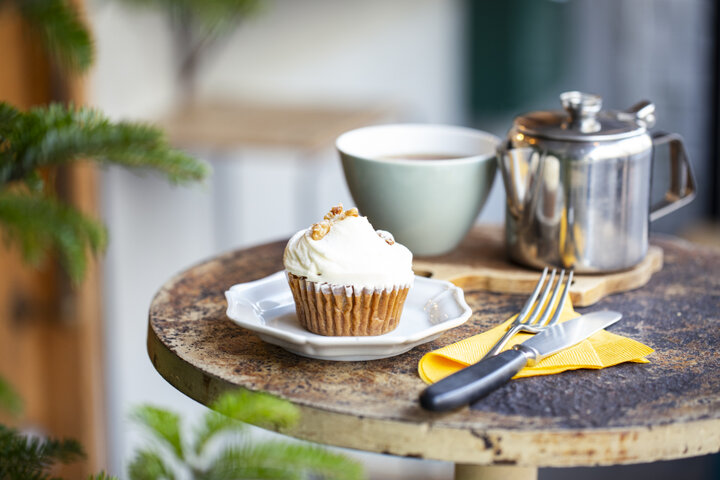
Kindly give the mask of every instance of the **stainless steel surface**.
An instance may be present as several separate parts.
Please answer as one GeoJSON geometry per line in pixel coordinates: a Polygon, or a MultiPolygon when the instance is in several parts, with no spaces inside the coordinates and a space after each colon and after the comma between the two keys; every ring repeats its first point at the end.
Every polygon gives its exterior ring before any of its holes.
{"type": "Polygon", "coordinates": [[[549,265],[575,269],[578,274],[615,271],[630,268],[640,262],[647,253],[649,222],[683,206],[693,198],[695,186],[691,167],[680,138],[676,135],[665,135],[655,138],[655,145],[668,144],[670,148],[671,186],[662,202],[650,209],[650,180],[652,175],[654,139],[646,131],[655,121],[653,104],[647,101],[640,102],[625,112],[601,111],[601,97],[578,92],[566,92],[560,97],[566,112],[533,112],[518,117],[498,151],[498,158],[507,196],[506,239],[509,255],[515,261],[538,269],[549,265]]]}
{"type": "Polygon", "coordinates": [[[560,98],[563,108],[567,112],[568,118],[565,128],[567,130],[578,130],[583,133],[594,133],[599,132],[602,128],[602,124],[597,120],[597,115],[600,111],[602,106],[602,100],[600,96],[591,94],[586,94],[575,91],[562,93],[560,98]]]}
{"type": "Polygon", "coordinates": [[[530,112],[516,117],[514,121],[514,129],[518,132],[528,136],[547,139],[571,141],[600,141],[617,140],[636,136],[645,133],[654,123],[654,105],[648,101],[643,101],[624,111],[602,111],[602,98],[597,95],[573,91],[560,94],[560,101],[564,110],[542,111],[530,112]]]}
{"type": "Polygon", "coordinates": [[[666,215],[678,209],[687,204],[695,198],[696,190],[694,175],[681,137],[676,134],[670,134],[660,133],[653,136],[653,143],[655,147],[665,144],[668,144],[671,150],[671,184],[663,199],[651,207],[649,219],[653,221],[666,215]]]}
{"type": "Polygon", "coordinates": [[[519,332],[538,333],[557,323],[568,292],[569,286],[572,282],[573,271],[570,271],[563,288],[563,281],[566,271],[562,269],[558,281],[554,283],[557,271],[553,269],[549,280],[545,283],[549,268],[545,268],[540,279],[516,319],[510,326],[507,331],[489,351],[483,358],[494,356],[503,348],[509,339],[519,332]],[[562,288],[562,294],[558,302],[556,302],[558,294],[562,288]],[[538,296],[544,283],[545,285],[538,301],[538,296]],[[547,298],[552,289],[552,295],[546,304],[547,298]],[[552,313],[552,318],[548,320],[552,313]]]}
{"type": "Polygon", "coordinates": [[[653,103],[646,100],[642,100],[625,111],[618,112],[618,118],[629,121],[634,120],[638,122],[638,124],[647,128],[652,128],[655,124],[655,107],[653,103]]]}
{"type": "Polygon", "coordinates": [[[595,333],[615,323],[623,317],[621,313],[613,311],[600,311],[590,313],[574,319],[552,326],[541,333],[513,347],[526,355],[530,366],[553,354],[570,347],[589,337],[595,333]]]}

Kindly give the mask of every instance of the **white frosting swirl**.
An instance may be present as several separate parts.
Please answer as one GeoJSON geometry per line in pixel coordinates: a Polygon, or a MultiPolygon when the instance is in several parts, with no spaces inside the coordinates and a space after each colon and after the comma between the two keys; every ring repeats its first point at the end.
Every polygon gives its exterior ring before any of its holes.
{"type": "Polygon", "coordinates": [[[334,223],[327,234],[319,240],[313,240],[310,229],[299,231],[291,238],[286,247],[283,258],[284,265],[287,271],[297,276],[306,277],[309,281],[374,289],[382,288],[390,289],[397,285],[411,285],[414,277],[412,269],[412,253],[404,246],[396,242],[391,245],[379,236],[365,217],[348,216],[342,220],[334,223]]]}

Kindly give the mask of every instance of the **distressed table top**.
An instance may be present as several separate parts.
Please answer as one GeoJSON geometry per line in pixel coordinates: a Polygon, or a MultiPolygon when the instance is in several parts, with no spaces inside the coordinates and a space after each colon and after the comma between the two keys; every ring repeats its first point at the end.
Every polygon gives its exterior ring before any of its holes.
{"type": "Polygon", "coordinates": [[[720,451],[720,251],[701,248],[670,237],[654,237],[652,243],[664,249],[665,265],[642,289],[607,297],[585,311],[606,308],[624,312],[624,319],[608,329],[654,347],[650,364],[625,364],[599,371],[583,370],[513,381],[471,407],[441,414],[421,410],[416,399],[425,386],[417,374],[417,363],[424,353],[492,327],[521,309],[525,296],[474,291],[464,292],[474,314],[466,324],[404,354],[390,358],[365,362],[335,362],[302,358],[265,342],[226,318],[224,291],[233,284],[258,279],[282,269],[283,241],[225,254],[193,267],[170,279],[157,293],[149,312],[148,352],[155,367],[174,387],[206,405],[224,390],[240,387],[268,392],[291,401],[301,409],[300,424],[283,433],[321,443],[399,455],[483,465],[568,466],[633,463],[694,456],[720,451]]]}

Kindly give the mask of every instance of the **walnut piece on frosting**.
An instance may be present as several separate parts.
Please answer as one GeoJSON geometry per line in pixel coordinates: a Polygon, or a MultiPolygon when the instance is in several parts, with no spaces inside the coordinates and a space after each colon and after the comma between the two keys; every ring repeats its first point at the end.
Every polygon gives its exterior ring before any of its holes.
{"type": "Polygon", "coordinates": [[[355,217],[359,216],[357,208],[352,208],[348,210],[344,210],[342,204],[338,204],[337,206],[332,207],[329,213],[324,216],[324,220],[330,221],[332,223],[339,221],[351,216],[355,217]]]}
{"type": "Polygon", "coordinates": [[[311,236],[313,240],[320,240],[330,231],[330,225],[328,221],[323,221],[312,225],[311,230],[311,236]]]}
{"type": "Polygon", "coordinates": [[[349,217],[358,217],[359,215],[357,208],[352,208],[348,210],[344,210],[342,204],[338,204],[337,206],[332,207],[329,213],[324,216],[324,220],[318,223],[313,224],[311,228],[311,238],[314,240],[320,240],[329,232],[332,225],[349,217]]]}
{"type": "Polygon", "coordinates": [[[382,230],[376,230],[377,235],[385,241],[388,245],[392,245],[395,243],[393,235],[389,232],[382,230]]]}
{"type": "Polygon", "coordinates": [[[343,208],[342,204],[339,204],[339,205],[332,207],[329,213],[324,216],[324,220],[330,220],[343,212],[343,208]]]}

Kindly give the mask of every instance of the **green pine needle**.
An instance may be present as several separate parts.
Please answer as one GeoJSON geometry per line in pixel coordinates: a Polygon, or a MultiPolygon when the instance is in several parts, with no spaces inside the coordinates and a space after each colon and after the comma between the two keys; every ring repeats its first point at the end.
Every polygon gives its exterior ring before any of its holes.
{"type": "Polygon", "coordinates": [[[53,461],[57,461],[61,463],[70,463],[81,459],[85,457],[84,449],[78,441],[74,439],[51,439],[32,438],[27,441],[30,448],[38,452],[53,461]]]}
{"type": "Polygon", "coordinates": [[[51,476],[45,472],[57,462],[64,463],[70,463],[84,457],[84,452],[78,441],[66,439],[62,440],[50,439],[30,438],[21,434],[16,430],[0,425],[0,479],[50,480],[51,476]]]}
{"type": "Polygon", "coordinates": [[[143,123],[112,122],[97,111],[85,108],[66,107],[58,104],[32,109],[26,113],[18,113],[6,104],[0,103],[0,178],[0,184],[25,178],[37,168],[64,164],[83,159],[92,159],[104,163],[114,163],[133,168],[149,168],[165,174],[171,182],[178,183],[200,180],[206,177],[209,171],[207,165],[169,146],[161,130],[143,123]]]}
{"type": "Polygon", "coordinates": [[[172,451],[179,460],[183,460],[185,456],[181,437],[180,426],[180,417],[175,413],[154,406],[144,405],[135,409],[132,415],[133,420],[144,426],[151,435],[165,447],[172,451]]]}
{"type": "Polygon", "coordinates": [[[59,62],[64,68],[77,72],[84,72],[92,65],[94,57],[94,47],[90,32],[80,19],[78,13],[70,2],[65,0],[14,0],[21,14],[28,24],[36,31],[48,50],[59,62]]]}
{"type": "Polygon", "coordinates": [[[107,240],[107,233],[101,224],[44,193],[44,184],[40,169],[49,169],[80,160],[92,160],[105,164],[112,163],[135,169],[149,169],[161,172],[174,184],[204,179],[209,171],[207,165],[169,146],[161,130],[141,123],[113,122],[96,110],[56,104],[22,113],[5,102],[0,102],[0,229],[6,238],[19,244],[26,260],[38,263],[51,248],[59,252],[61,260],[69,275],[76,284],[82,280],[87,266],[86,252],[98,253],[104,250],[107,240]]]}
{"type": "Polygon", "coordinates": [[[21,115],[21,113],[11,105],[6,102],[0,102],[0,151],[3,151],[9,146],[5,145],[4,139],[11,135],[15,128],[14,127],[15,123],[21,115]]]}
{"type": "Polygon", "coordinates": [[[22,413],[23,407],[22,400],[19,395],[6,380],[0,377],[0,409],[7,411],[14,416],[18,416],[22,413]]]}
{"type": "Polygon", "coordinates": [[[82,279],[87,267],[87,250],[96,253],[103,251],[107,242],[107,232],[101,224],[51,197],[38,193],[26,193],[0,190],[0,228],[9,241],[14,241],[19,245],[26,262],[37,264],[42,260],[46,252],[53,248],[59,252],[61,261],[71,279],[76,283],[82,279]]]}

